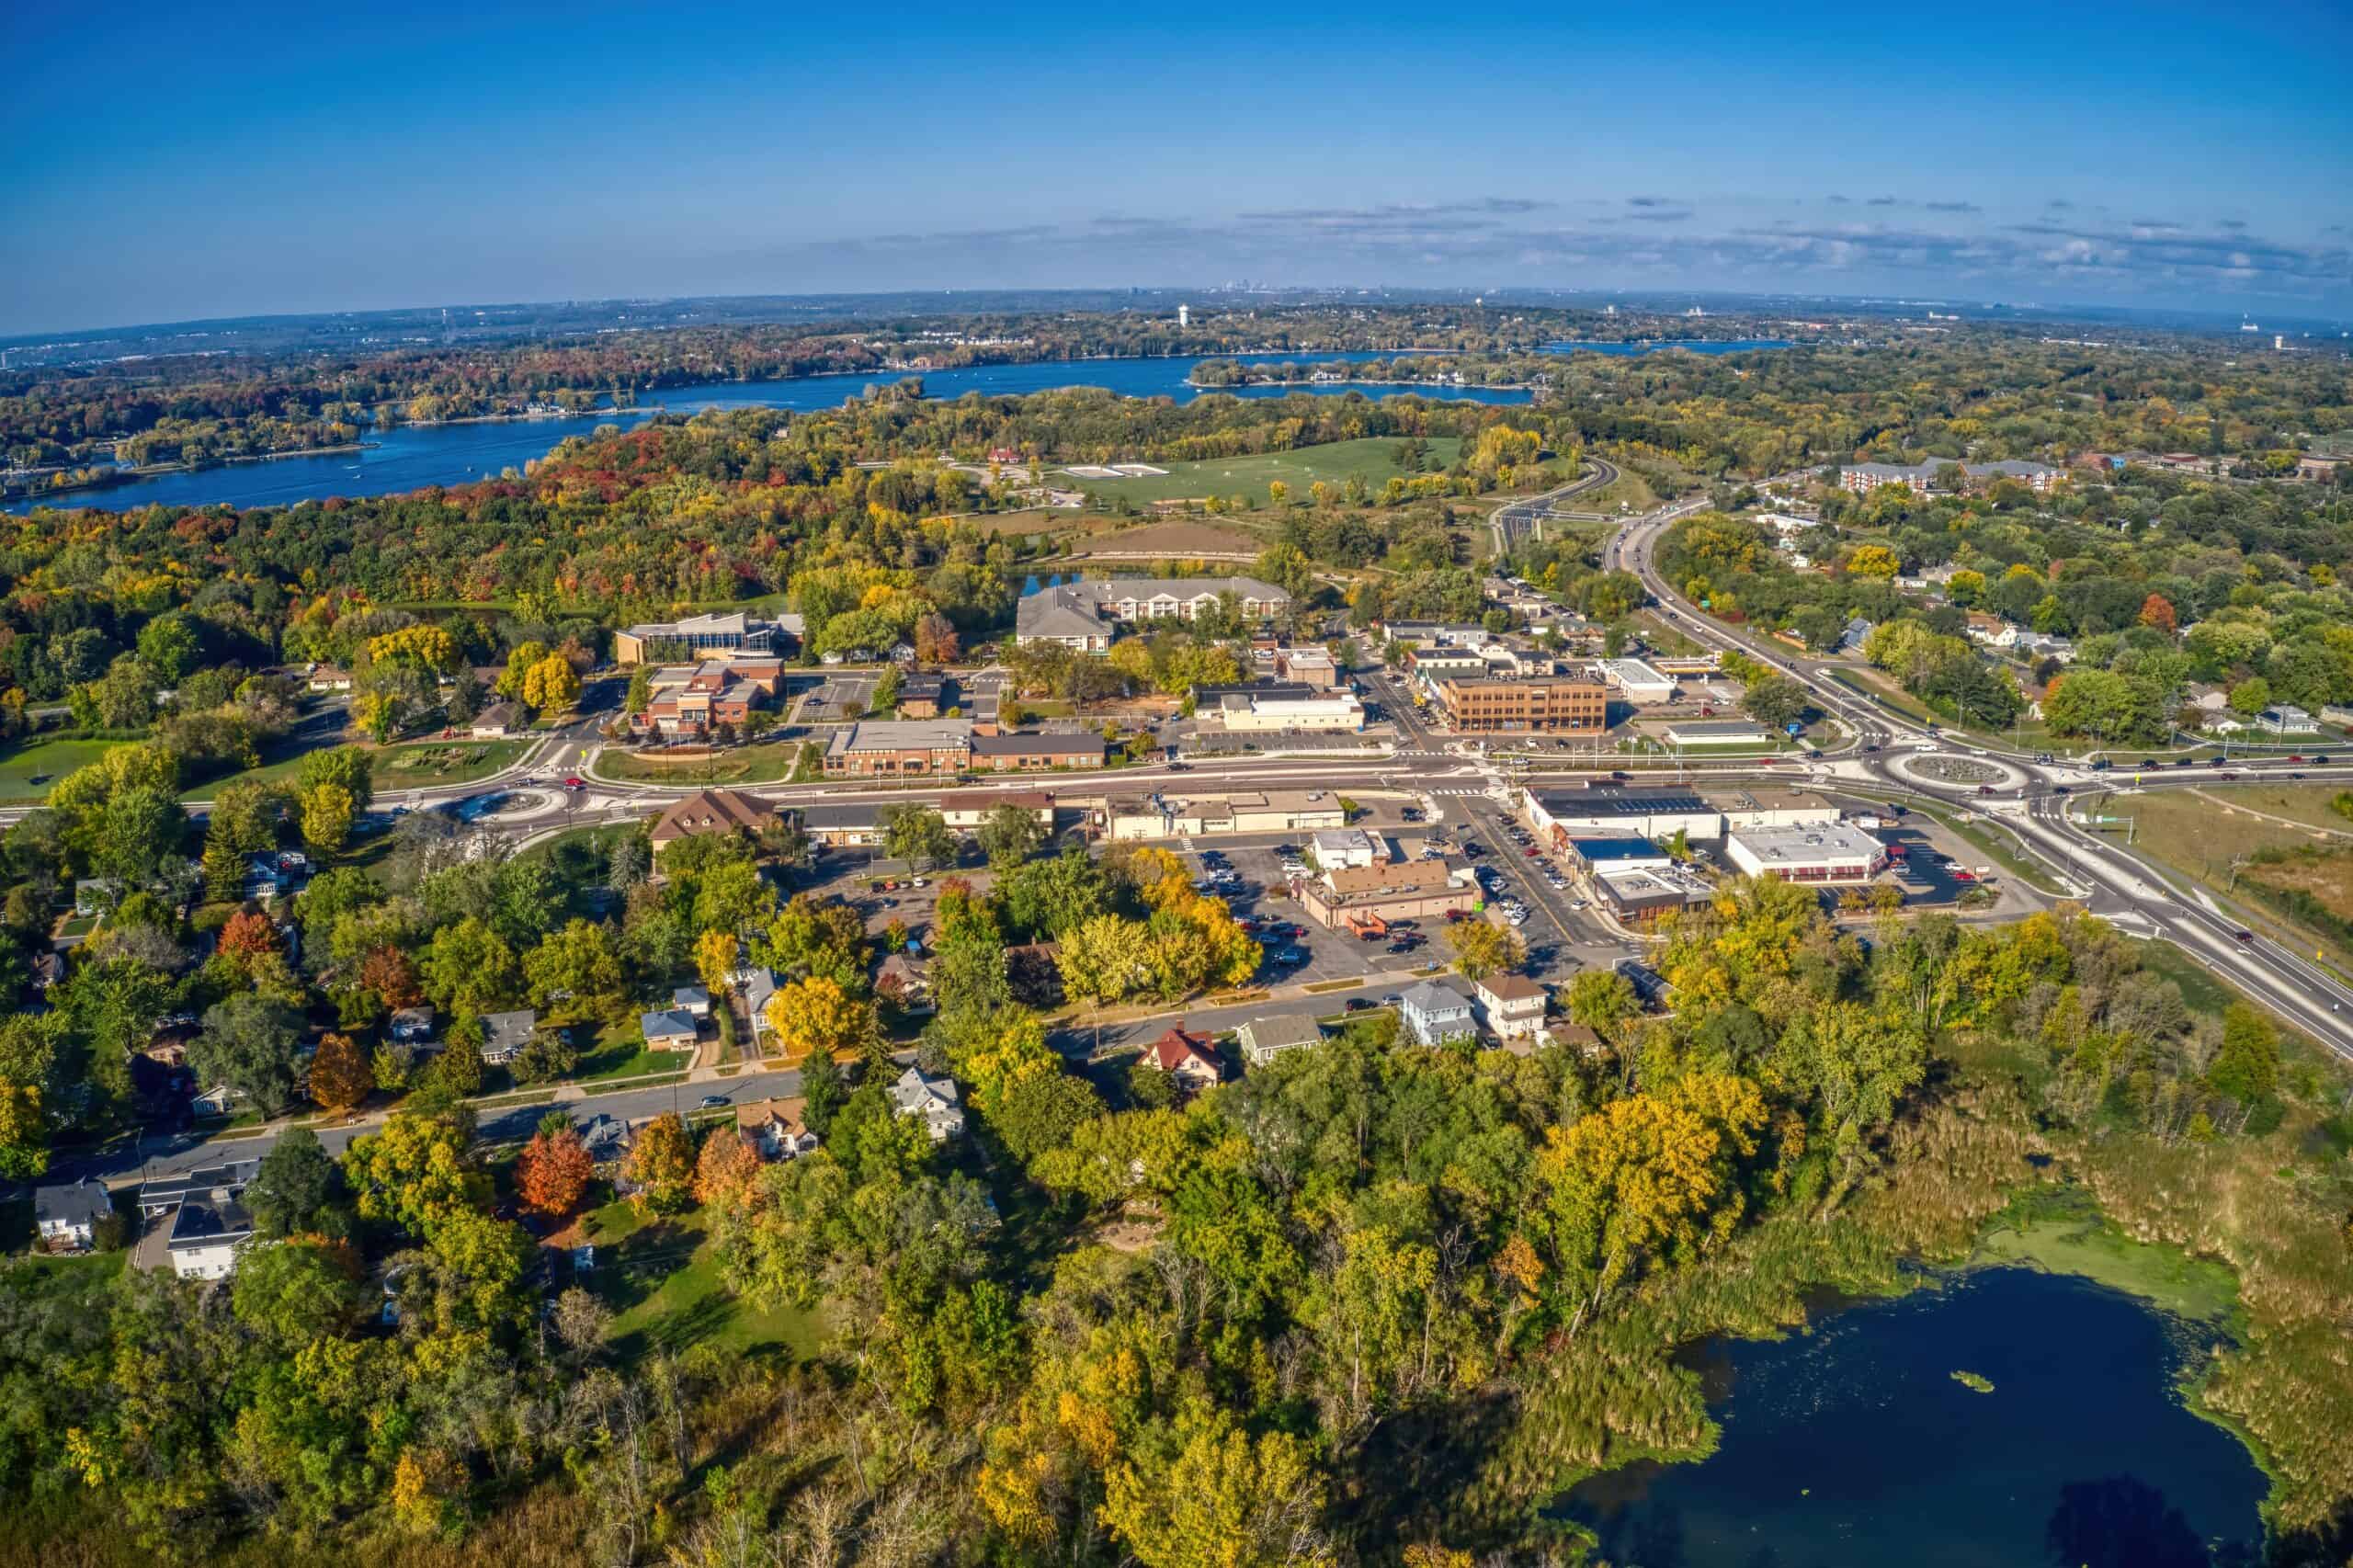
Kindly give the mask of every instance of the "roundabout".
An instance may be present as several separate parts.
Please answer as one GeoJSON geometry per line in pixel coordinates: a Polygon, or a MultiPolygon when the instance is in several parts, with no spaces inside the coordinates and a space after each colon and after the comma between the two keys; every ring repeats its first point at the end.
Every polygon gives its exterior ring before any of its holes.
{"type": "Polygon", "coordinates": [[[1988,788],[2001,793],[2025,789],[2031,780],[2026,770],[1989,756],[1965,756],[1939,753],[1904,753],[1888,760],[1884,771],[1902,781],[1924,789],[1948,790],[1988,788]]]}

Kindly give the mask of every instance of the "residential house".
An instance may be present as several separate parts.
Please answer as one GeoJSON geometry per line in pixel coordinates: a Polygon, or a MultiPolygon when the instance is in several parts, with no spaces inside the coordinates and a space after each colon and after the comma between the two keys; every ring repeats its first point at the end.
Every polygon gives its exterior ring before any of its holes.
{"type": "Polygon", "coordinates": [[[308,687],[313,693],[347,692],[354,688],[354,678],[350,672],[338,667],[321,664],[315,664],[311,666],[307,679],[308,687]]]}
{"type": "Polygon", "coordinates": [[[767,1005],[780,986],[781,981],[774,971],[764,966],[755,966],[739,972],[739,983],[751,1024],[754,1043],[756,1047],[770,1028],[766,1015],[767,1005]]]}
{"type": "Polygon", "coordinates": [[[1245,1062],[1255,1068],[1267,1067],[1280,1052],[1321,1044],[1324,1038],[1320,1025],[1311,1012],[1270,1015],[1244,1022],[1236,1031],[1245,1062]]]}
{"type": "Polygon", "coordinates": [[[1189,1033],[1181,1028],[1172,1028],[1145,1050],[1142,1061],[1166,1074],[1188,1093],[1215,1086],[1222,1079],[1222,1069],[1212,1040],[1209,1035],[1189,1033]]]}
{"type": "Polygon", "coordinates": [[[654,820],[650,835],[653,850],[657,859],[665,847],[684,838],[712,834],[756,834],[776,819],[776,809],[767,801],[731,789],[705,789],[671,804],[654,820]]]}
{"type": "Polygon", "coordinates": [[[944,1142],[964,1131],[964,1117],[959,1087],[950,1077],[929,1077],[912,1065],[893,1083],[889,1091],[895,1115],[921,1118],[933,1142],[944,1142]]]}
{"type": "Polygon", "coordinates": [[[1860,655],[1870,634],[1875,628],[1874,623],[1861,617],[1855,617],[1850,619],[1842,631],[1835,651],[1842,653],[1860,655]]]}
{"type": "Polygon", "coordinates": [[[711,1017],[712,999],[708,990],[699,984],[673,988],[672,1010],[684,1014],[697,1022],[711,1017]]]}
{"type": "Polygon", "coordinates": [[[1494,973],[1472,983],[1473,1012],[1481,1024],[1491,1033],[1505,1040],[1540,1036],[1544,1031],[1548,993],[1545,987],[1529,977],[1514,973],[1494,973]]]}
{"type": "Polygon", "coordinates": [[[233,1272],[239,1249],[252,1237],[253,1225],[240,1200],[244,1189],[260,1169],[258,1158],[226,1163],[153,1178],[142,1184],[137,1199],[142,1217],[151,1223],[150,1239],[142,1243],[138,1260],[143,1267],[168,1263],[179,1277],[217,1280],[233,1272]],[[161,1236],[161,1249],[153,1248],[153,1239],[161,1236]]]}
{"type": "Polygon", "coordinates": [[[690,1051],[695,1049],[699,1034],[696,1018],[682,1011],[665,1009],[642,1014],[641,1026],[648,1049],[657,1051],[690,1051]]]}
{"type": "Polygon", "coordinates": [[[1405,1029],[1417,1043],[1433,1047],[1476,1035],[1472,1001],[1451,985],[1438,980],[1425,980],[1401,994],[1400,1015],[1405,1029]]]}
{"type": "Polygon", "coordinates": [[[85,1177],[74,1184],[37,1186],[32,1196],[37,1235],[41,1250],[53,1253],[87,1251],[95,1243],[97,1226],[114,1212],[107,1187],[94,1178],[85,1177]]]}
{"type": "Polygon", "coordinates": [[[616,1166],[627,1156],[633,1141],[627,1123],[610,1114],[598,1112],[575,1124],[575,1130],[594,1165],[600,1169],[616,1166]]]}
{"type": "Polygon", "coordinates": [[[481,1018],[484,1037],[482,1052],[483,1062],[494,1065],[508,1063],[517,1058],[537,1029],[537,1015],[533,1009],[488,1014],[481,1018]]]}
{"type": "Polygon", "coordinates": [[[427,1046],[433,1041],[437,1010],[429,1004],[392,1010],[388,1023],[388,1037],[395,1043],[412,1046],[427,1046]]]}
{"type": "Polygon", "coordinates": [[[875,982],[875,993],[906,1014],[927,1014],[935,1010],[930,993],[927,965],[904,952],[894,952],[885,957],[878,967],[875,982]]]}
{"type": "Polygon", "coordinates": [[[819,1147],[819,1138],[806,1127],[804,1098],[797,1096],[773,1097],[736,1108],[736,1124],[739,1136],[766,1162],[793,1159],[819,1147]]]}
{"type": "Polygon", "coordinates": [[[2256,716],[2256,724],[2260,729],[2277,735],[2311,735],[2318,733],[2318,722],[2309,711],[2295,704],[2278,704],[2262,710],[2256,716]]]}

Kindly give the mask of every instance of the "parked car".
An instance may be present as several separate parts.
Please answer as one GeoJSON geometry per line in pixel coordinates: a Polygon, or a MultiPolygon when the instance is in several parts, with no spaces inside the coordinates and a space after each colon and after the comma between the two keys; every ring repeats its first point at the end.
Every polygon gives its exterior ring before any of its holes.
{"type": "Polygon", "coordinates": [[[702,1096],[698,1103],[698,1108],[708,1109],[722,1108],[731,1104],[730,1096],[724,1095],[714,1094],[702,1096]]]}

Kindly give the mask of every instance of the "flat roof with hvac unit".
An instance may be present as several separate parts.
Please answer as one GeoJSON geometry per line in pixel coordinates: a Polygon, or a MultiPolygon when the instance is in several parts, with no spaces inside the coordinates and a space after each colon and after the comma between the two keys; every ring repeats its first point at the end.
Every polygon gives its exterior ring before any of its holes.
{"type": "Polygon", "coordinates": [[[1861,829],[1840,824],[1745,828],[1726,835],[1726,857],[1742,872],[1803,881],[1867,881],[1888,863],[1885,845],[1861,829]]]}

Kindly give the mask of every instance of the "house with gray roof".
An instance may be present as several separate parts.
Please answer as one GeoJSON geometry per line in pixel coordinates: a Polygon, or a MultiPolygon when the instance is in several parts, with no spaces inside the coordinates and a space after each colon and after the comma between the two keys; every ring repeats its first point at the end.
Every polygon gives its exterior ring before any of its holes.
{"type": "Polygon", "coordinates": [[[964,1117],[959,1087],[951,1078],[927,1076],[911,1065],[888,1090],[896,1115],[921,1118],[933,1142],[944,1142],[964,1131],[964,1117]]]}
{"type": "Polygon", "coordinates": [[[1400,1016],[1405,1028],[1416,1042],[1425,1046],[1438,1046],[1456,1040],[1475,1037],[1476,1031],[1472,1006],[1469,997],[1440,980],[1424,980],[1403,993],[1400,999],[1400,1016]]]}
{"type": "Polygon", "coordinates": [[[1315,1017],[1310,1013],[1275,1014],[1245,1021],[1236,1031],[1245,1062],[1259,1069],[1271,1064],[1277,1056],[1285,1051],[1321,1044],[1324,1036],[1315,1017]]]}

